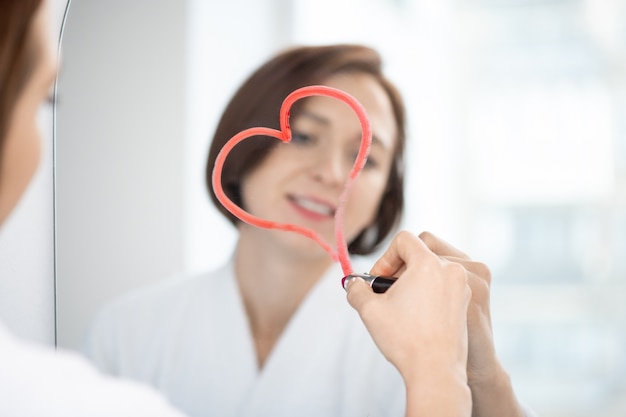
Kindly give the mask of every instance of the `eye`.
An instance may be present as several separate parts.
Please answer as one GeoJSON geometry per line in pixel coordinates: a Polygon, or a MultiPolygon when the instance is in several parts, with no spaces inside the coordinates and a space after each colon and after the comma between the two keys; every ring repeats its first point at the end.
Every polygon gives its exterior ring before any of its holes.
{"type": "Polygon", "coordinates": [[[37,117],[49,117],[53,114],[54,108],[54,96],[49,94],[48,96],[41,97],[37,105],[36,110],[37,117]]]}
{"type": "Polygon", "coordinates": [[[376,160],[370,156],[369,156],[366,161],[364,168],[366,169],[369,168],[373,169],[379,166],[376,160]]]}
{"type": "Polygon", "coordinates": [[[41,99],[40,106],[38,107],[43,108],[52,109],[55,103],[55,96],[53,92],[51,92],[41,99]]]}
{"type": "Polygon", "coordinates": [[[308,134],[301,131],[296,130],[292,130],[292,136],[291,141],[293,144],[302,145],[310,144],[314,143],[315,139],[316,138],[312,135],[308,134]]]}
{"type": "MultiPolygon", "coordinates": [[[[364,169],[373,169],[377,167],[378,163],[376,159],[370,154],[366,160],[364,167],[364,169]]],[[[351,156],[351,161],[354,162],[358,155],[358,152],[354,152],[351,156]]]]}

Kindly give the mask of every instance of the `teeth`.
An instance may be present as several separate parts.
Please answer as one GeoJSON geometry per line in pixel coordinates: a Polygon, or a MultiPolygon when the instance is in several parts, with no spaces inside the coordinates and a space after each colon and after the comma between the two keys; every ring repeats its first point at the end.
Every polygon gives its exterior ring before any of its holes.
{"type": "Polygon", "coordinates": [[[307,210],[323,215],[328,216],[333,215],[334,209],[325,204],[317,202],[304,198],[299,198],[297,197],[293,199],[296,203],[307,210]]]}

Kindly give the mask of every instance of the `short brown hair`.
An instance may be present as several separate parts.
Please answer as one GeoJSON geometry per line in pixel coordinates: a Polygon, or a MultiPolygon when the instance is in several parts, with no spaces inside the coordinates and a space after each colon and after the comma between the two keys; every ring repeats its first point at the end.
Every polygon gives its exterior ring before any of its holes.
{"type": "Polygon", "coordinates": [[[4,145],[14,107],[23,89],[32,75],[37,63],[37,47],[32,40],[31,22],[42,1],[40,0],[0,0],[0,54],[0,162],[3,154],[4,145]]]}
{"type": "MultiPolygon", "coordinates": [[[[206,169],[206,182],[212,201],[221,213],[235,225],[240,221],[224,208],[215,196],[211,180],[212,172],[218,153],[230,138],[244,129],[257,126],[279,129],[279,110],[284,99],[293,91],[304,86],[319,84],[337,73],[365,73],[373,76],[385,90],[391,102],[397,129],[397,138],[394,156],[387,184],[374,222],[359,234],[349,245],[349,252],[353,254],[368,254],[373,252],[400,220],[404,204],[403,187],[403,158],[406,136],[404,103],[397,89],[382,73],[382,59],[376,51],[366,46],[342,44],[340,45],[295,47],[281,52],[255,71],[236,92],[224,111],[217,127],[210,147],[206,169]]],[[[239,143],[232,151],[222,171],[223,188],[228,197],[235,203],[241,206],[240,185],[245,176],[258,166],[276,143],[276,139],[255,140],[239,143]]],[[[291,110],[292,117],[298,113],[297,102],[291,110]]]]}

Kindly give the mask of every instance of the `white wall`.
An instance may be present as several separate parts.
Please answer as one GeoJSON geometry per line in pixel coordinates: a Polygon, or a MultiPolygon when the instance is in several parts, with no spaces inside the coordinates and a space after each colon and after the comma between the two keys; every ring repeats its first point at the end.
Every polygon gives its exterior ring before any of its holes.
{"type": "Polygon", "coordinates": [[[56,152],[56,179],[57,305],[59,346],[73,346],[77,344],[94,311],[104,302],[118,293],[177,272],[182,266],[182,188],[185,96],[184,91],[186,2],[140,0],[134,1],[112,0],[108,1],[74,1],[67,19],[63,42],[64,63],[59,79],[56,152]]]}

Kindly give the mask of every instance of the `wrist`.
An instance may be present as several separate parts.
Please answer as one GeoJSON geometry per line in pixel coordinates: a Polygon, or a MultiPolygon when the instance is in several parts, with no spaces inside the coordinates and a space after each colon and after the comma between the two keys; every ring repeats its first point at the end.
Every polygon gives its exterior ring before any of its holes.
{"type": "Polygon", "coordinates": [[[430,351],[426,350],[418,354],[410,355],[406,355],[402,361],[403,365],[397,367],[406,385],[426,386],[432,385],[433,381],[440,383],[444,383],[462,381],[462,385],[468,385],[468,376],[465,356],[452,350],[441,349],[436,351],[430,351]]]}
{"type": "Polygon", "coordinates": [[[462,367],[454,367],[450,368],[439,368],[436,372],[432,369],[416,373],[411,379],[405,379],[407,399],[407,416],[424,416],[435,415],[439,417],[470,417],[472,410],[472,394],[467,383],[466,373],[462,367]]]}
{"type": "Polygon", "coordinates": [[[468,385],[471,391],[473,408],[472,416],[477,417],[486,417],[506,415],[512,417],[523,417],[524,414],[515,395],[512,384],[511,377],[498,360],[493,366],[487,370],[475,371],[468,371],[468,385]]]}

